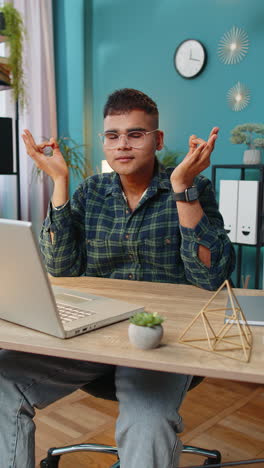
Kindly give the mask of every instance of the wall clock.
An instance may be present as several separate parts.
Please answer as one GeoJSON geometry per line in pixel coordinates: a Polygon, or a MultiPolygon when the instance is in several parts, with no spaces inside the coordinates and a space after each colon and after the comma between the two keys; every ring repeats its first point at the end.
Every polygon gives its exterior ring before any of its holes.
{"type": "Polygon", "coordinates": [[[197,77],[203,70],[206,64],[207,56],[206,50],[204,46],[200,41],[193,39],[187,39],[180,43],[176,50],[174,57],[174,64],[177,71],[183,78],[189,79],[197,77]]]}

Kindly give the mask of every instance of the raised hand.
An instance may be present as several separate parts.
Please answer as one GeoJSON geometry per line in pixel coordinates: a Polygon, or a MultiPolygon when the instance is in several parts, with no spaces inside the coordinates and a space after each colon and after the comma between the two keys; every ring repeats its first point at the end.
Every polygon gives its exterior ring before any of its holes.
{"type": "Polygon", "coordinates": [[[219,128],[214,126],[209,135],[208,142],[202,139],[197,137],[196,135],[192,135],[189,139],[189,150],[187,154],[183,160],[175,169],[171,175],[171,181],[172,187],[175,192],[179,192],[183,191],[188,187],[193,185],[193,181],[196,176],[210,165],[210,157],[213,150],[218,134],[219,128]]]}
{"type": "Polygon", "coordinates": [[[59,146],[54,137],[49,140],[37,145],[32,135],[29,130],[24,130],[22,137],[23,141],[24,141],[27,153],[33,160],[36,166],[50,176],[54,182],[60,178],[68,178],[68,168],[66,163],[60,151],[59,146]],[[52,156],[46,156],[44,153],[45,148],[51,147],[53,152],[52,156]]]}

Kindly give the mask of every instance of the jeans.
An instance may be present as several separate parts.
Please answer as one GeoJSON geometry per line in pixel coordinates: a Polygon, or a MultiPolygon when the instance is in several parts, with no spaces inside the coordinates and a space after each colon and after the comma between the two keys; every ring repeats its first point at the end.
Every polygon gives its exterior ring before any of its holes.
{"type": "MultiPolygon", "coordinates": [[[[114,367],[109,365],[13,351],[0,350],[0,468],[35,468],[35,444],[34,440],[35,426],[33,419],[35,412],[35,407],[40,409],[71,393],[91,381],[113,371],[114,367]]],[[[180,441],[176,434],[184,429],[178,410],[191,382],[191,376],[123,367],[115,367],[115,380],[119,405],[119,414],[116,426],[116,439],[122,468],[174,468],[178,466],[178,461],[182,446],[180,441]]]]}

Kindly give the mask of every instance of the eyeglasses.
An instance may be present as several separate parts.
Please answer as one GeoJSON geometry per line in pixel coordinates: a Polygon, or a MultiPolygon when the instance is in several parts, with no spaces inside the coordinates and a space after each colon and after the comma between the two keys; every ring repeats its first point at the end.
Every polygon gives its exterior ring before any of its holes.
{"type": "Polygon", "coordinates": [[[159,129],[154,129],[156,130],[148,131],[149,132],[143,131],[132,130],[125,134],[118,134],[117,132],[113,132],[99,133],[99,136],[105,148],[112,148],[110,149],[116,148],[119,144],[120,138],[125,136],[126,142],[130,147],[135,148],[140,148],[144,146],[146,136],[158,130],[159,129]]]}

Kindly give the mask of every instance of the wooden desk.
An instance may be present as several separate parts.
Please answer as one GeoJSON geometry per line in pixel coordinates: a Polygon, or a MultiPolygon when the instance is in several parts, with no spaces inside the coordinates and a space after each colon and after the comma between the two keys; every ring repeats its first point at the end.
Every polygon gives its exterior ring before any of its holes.
{"type": "MultiPolygon", "coordinates": [[[[65,340],[60,339],[0,320],[0,347],[4,348],[57,356],[149,369],[253,382],[264,383],[264,327],[251,327],[253,334],[253,348],[250,363],[239,362],[222,356],[192,348],[188,346],[178,343],[179,336],[192,319],[208,301],[213,293],[192,286],[105,279],[99,278],[79,277],[81,278],[52,278],[52,283],[58,285],[81,290],[86,290],[94,294],[103,295],[127,301],[145,306],[146,310],[160,313],[166,317],[162,346],[154,350],[142,351],[135,348],[130,344],[127,334],[128,321],[124,321],[80,336],[65,340]]],[[[235,293],[250,295],[264,295],[264,291],[235,289],[235,293]]],[[[217,306],[226,307],[226,293],[221,291],[217,299],[217,306]]]]}

